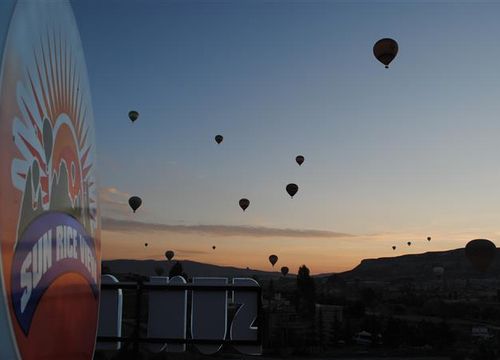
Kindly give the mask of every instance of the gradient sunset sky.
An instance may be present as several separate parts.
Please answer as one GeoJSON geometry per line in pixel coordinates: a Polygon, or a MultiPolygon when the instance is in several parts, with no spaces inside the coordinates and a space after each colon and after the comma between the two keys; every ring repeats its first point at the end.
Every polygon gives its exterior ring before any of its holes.
{"type": "Polygon", "coordinates": [[[176,251],[176,258],[269,270],[268,254],[279,255],[278,267],[287,265],[293,273],[304,263],[315,273],[342,271],[354,267],[361,259],[457,248],[474,238],[488,238],[498,243],[500,232],[500,27],[498,2],[362,1],[186,1],[74,0],[73,6],[85,49],[96,123],[98,164],[103,222],[103,258],[161,259],[168,248],[176,251]],[[372,57],[372,44],[384,36],[398,40],[400,52],[388,71],[372,57]],[[142,196],[143,206],[133,215],[126,202],[130,195],[142,196]],[[285,193],[285,186],[294,181],[301,188],[293,200],[285,193]],[[238,206],[239,198],[248,197],[252,203],[245,213],[238,206]],[[132,124],[126,114],[133,109],[140,112],[140,119],[132,124]],[[299,153],[306,157],[302,168],[293,161],[299,153]],[[224,143],[218,146],[213,139],[216,134],[224,134],[224,143]]]}

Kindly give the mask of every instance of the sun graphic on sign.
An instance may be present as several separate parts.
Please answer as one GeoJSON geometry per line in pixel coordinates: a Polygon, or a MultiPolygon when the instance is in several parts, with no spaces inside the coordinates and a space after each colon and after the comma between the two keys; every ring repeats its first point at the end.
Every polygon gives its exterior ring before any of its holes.
{"type": "Polygon", "coordinates": [[[96,189],[92,143],[93,130],[87,117],[91,116],[86,88],[79,77],[80,72],[79,64],[71,46],[61,35],[52,34],[41,40],[39,49],[34,49],[33,64],[27,68],[24,81],[17,83],[17,99],[21,115],[13,121],[13,138],[21,156],[14,159],[12,165],[12,180],[15,187],[23,192],[23,201],[21,215],[32,219],[42,211],[52,210],[68,212],[76,217],[92,235],[96,227],[96,189]]]}

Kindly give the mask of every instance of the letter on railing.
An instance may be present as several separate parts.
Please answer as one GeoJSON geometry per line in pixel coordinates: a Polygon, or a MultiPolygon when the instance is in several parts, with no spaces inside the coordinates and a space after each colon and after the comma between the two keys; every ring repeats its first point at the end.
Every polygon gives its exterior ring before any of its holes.
{"type": "MultiPolygon", "coordinates": [[[[119,337],[121,336],[122,316],[122,309],[123,297],[121,289],[102,289],[100,299],[99,317],[98,332],[98,336],[108,336],[119,337]]],[[[100,342],[96,345],[98,350],[119,350],[121,347],[121,342],[100,342]]],[[[113,276],[108,274],[101,276],[101,284],[117,283],[119,281],[113,276]]]]}
{"type": "MultiPolygon", "coordinates": [[[[254,291],[236,290],[232,292],[232,301],[235,306],[239,305],[233,319],[230,329],[230,337],[232,341],[245,340],[257,341],[259,329],[256,324],[259,304],[258,293],[254,291]]],[[[251,355],[258,355],[262,354],[262,345],[234,345],[235,349],[244,354],[251,355]]],[[[250,288],[258,288],[259,284],[254,279],[246,278],[234,278],[232,283],[236,286],[247,286],[250,288]]]]}
{"type": "MultiPolygon", "coordinates": [[[[157,290],[149,290],[149,309],[147,334],[148,338],[165,338],[186,339],[187,298],[187,290],[157,290]]],[[[156,352],[166,351],[171,352],[183,352],[187,349],[185,344],[148,344],[149,351],[156,352]]],[[[150,277],[150,284],[186,284],[185,279],[179,275],[170,279],[167,277],[150,277]]]]}
{"type": "MultiPolygon", "coordinates": [[[[227,291],[199,291],[193,290],[192,295],[191,334],[194,340],[198,339],[221,340],[220,344],[201,344],[195,345],[202,354],[213,354],[217,352],[221,349],[223,340],[225,340],[227,327],[227,291]]],[[[193,285],[227,285],[227,278],[195,278],[193,280],[193,285]]]]}

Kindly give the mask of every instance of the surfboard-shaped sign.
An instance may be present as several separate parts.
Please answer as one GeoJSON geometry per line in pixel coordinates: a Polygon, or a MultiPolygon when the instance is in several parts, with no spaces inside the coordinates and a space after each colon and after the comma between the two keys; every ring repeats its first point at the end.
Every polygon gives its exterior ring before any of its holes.
{"type": "Polygon", "coordinates": [[[0,72],[0,317],[0,359],[91,359],[94,351],[100,292],[100,223],[97,193],[93,113],[84,56],[77,27],[69,0],[49,1],[24,0],[20,1],[3,1],[1,5],[0,40],[1,67],[0,72]]]}

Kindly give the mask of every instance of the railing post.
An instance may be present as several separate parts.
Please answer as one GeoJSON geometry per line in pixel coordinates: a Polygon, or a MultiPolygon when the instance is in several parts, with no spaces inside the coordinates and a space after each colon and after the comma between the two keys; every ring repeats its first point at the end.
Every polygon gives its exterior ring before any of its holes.
{"type": "Polygon", "coordinates": [[[135,313],[136,315],[136,319],[133,339],[134,343],[134,352],[136,357],[138,358],[139,352],[140,325],[141,325],[141,305],[142,298],[143,286],[142,278],[139,278],[137,282],[136,295],[136,309],[135,313]]]}

